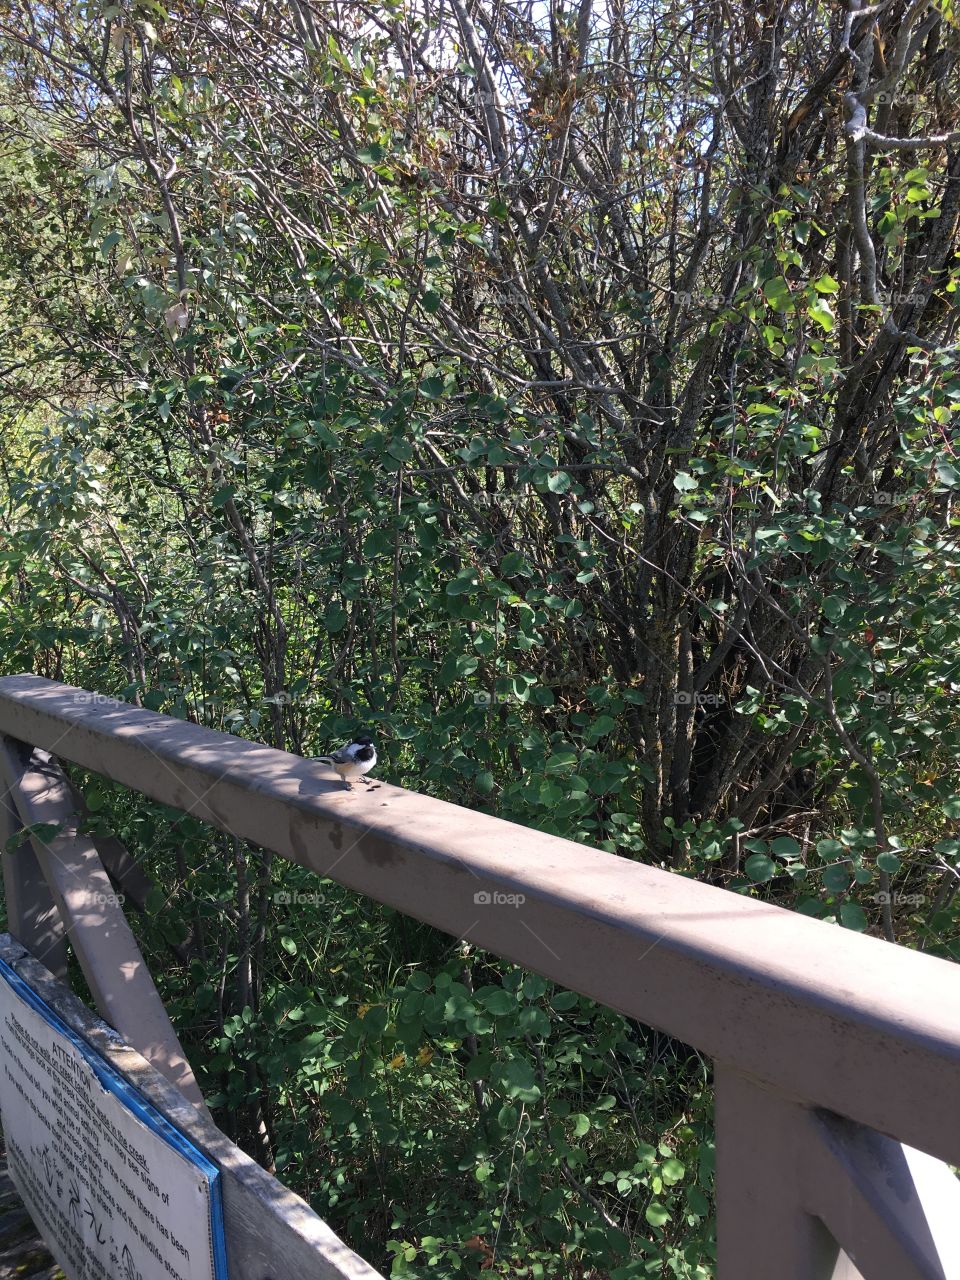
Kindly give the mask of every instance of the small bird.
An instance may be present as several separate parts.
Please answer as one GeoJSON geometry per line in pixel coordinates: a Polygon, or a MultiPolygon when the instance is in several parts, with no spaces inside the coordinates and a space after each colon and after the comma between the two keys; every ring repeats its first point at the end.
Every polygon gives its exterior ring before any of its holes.
{"type": "Polygon", "coordinates": [[[377,755],[372,738],[367,735],[358,735],[355,739],[330,755],[313,757],[314,761],[331,765],[340,777],[347,789],[352,789],[352,780],[359,779],[366,785],[370,785],[365,776],[377,765],[377,755]]]}

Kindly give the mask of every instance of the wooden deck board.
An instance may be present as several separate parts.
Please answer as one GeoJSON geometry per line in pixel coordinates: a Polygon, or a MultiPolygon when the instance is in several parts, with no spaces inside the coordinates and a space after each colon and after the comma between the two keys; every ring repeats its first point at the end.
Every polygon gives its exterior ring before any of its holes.
{"type": "Polygon", "coordinates": [[[2,1132],[0,1132],[0,1280],[65,1280],[64,1273],[55,1263],[26,1210],[6,1167],[6,1153],[2,1132]]]}

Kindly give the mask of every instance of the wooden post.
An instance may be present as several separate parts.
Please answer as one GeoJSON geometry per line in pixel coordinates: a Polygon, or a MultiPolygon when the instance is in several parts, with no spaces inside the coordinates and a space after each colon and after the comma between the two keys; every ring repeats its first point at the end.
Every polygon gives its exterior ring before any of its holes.
{"type": "Polygon", "coordinates": [[[716,1109],[716,1172],[718,1280],[840,1280],[860,1280],[859,1273],[842,1265],[839,1247],[821,1221],[805,1208],[804,1171],[809,1113],[733,1069],[717,1064],[715,1071],[716,1109]]]}
{"type": "MultiPolygon", "coordinates": [[[[811,1111],[803,1170],[806,1207],[817,1214],[870,1280],[960,1280],[960,1253],[956,1225],[960,1217],[960,1182],[944,1162],[904,1145],[887,1136],[828,1113],[811,1111]]],[[[843,1273],[843,1280],[861,1273],[852,1269],[843,1273]]]]}
{"type": "Polygon", "coordinates": [[[66,979],[68,959],[66,929],[37,859],[30,840],[25,838],[12,852],[6,849],[7,842],[23,830],[23,824],[14,806],[10,791],[13,781],[7,774],[0,759],[0,848],[2,852],[3,880],[9,932],[58,978],[66,979]]]}
{"type": "Polygon", "coordinates": [[[47,839],[32,836],[33,848],[99,1011],[154,1067],[174,1083],[199,1109],[206,1106],[188,1062],[91,839],[80,835],[70,788],[57,761],[46,752],[3,740],[0,744],[0,763],[11,781],[10,795],[26,825],[51,824],[58,832],[47,839]]]}

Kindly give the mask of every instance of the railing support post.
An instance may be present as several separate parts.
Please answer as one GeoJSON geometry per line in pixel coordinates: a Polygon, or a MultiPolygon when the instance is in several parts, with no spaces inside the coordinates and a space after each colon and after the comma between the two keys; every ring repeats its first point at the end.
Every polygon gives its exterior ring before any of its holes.
{"type": "Polygon", "coordinates": [[[26,825],[54,826],[56,832],[45,839],[35,833],[31,838],[36,859],[72,943],[73,949],[101,1015],[197,1107],[206,1110],[202,1094],[91,839],[81,834],[70,787],[56,758],[9,738],[0,738],[0,765],[10,779],[10,800],[26,825]]]}
{"type": "Polygon", "coordinates": [[[718,1280],[844,1280],[859,1280],[859,1273],[853,1268],[821,1221],[805,1209],[803,1180],[809,1124],[808,1110],[781,1097],[733,1069],[717,1064],[715,1071],[716,1108],[718,1280]]]}
{"type": "Polygon", "coordinates": [[[0,856],[2,860],[4,890],[9,932],[39,961],[59,979],[66,980],[68,956],[66,928],[29,839],[24,839],[15,850],[7,852],[7,842],[23,830],[23,826],[11,798],[11,788],[15,780],[8,776],[0,762],[0,856]]]}

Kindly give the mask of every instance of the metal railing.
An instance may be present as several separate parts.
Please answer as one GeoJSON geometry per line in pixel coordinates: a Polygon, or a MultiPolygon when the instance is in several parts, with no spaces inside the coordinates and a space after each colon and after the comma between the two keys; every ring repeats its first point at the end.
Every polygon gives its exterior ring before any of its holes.
{"type": "MultiPolygon", "coordinates": [[[[104,929],[102,906],[95,922],[78,886],[106,874],[92,838],[78,835],[72,796],[55,757],[66,759],[269,850],[674,1036],[712,1057],[715,1067],[717,1150],[718,1272],[720,1280],[951,1280],[960,1278],[960,1185],[945,1162],[960,1163],[960,969],[951,963],[393,786],[351,793],[303,758],[30,675],[0,678],[0,723],[13,826],[57,821],[62,832],[46,842],[33,837],[33,859],[4,858],[11,932],[34,954],[59,955],[67,931],[103,1015],[186,1095],[199,1102],[195,1082],[118,906],[104,929]],[[484,895],[523,894],[523,912],[484,910],[484,895]]],[[[372,1275],[371,1270],[330,1270],[327,1264],[299,1275],[372,1275]]]]}

